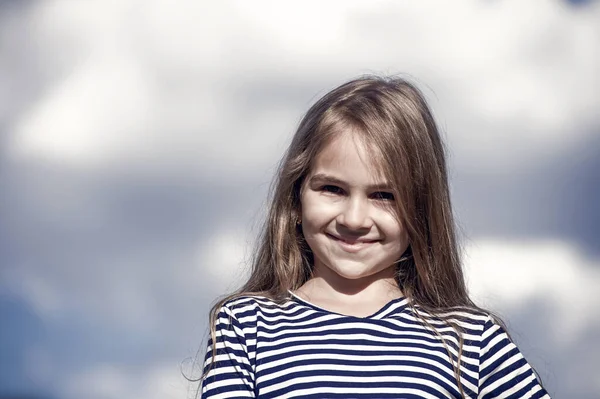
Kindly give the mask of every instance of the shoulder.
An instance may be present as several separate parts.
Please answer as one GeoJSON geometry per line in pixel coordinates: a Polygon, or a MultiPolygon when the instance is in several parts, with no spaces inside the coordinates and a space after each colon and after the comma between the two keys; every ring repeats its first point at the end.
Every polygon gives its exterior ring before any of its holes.
{"type": "Polygon", "coordinates": [[[524,357],[520,350],[510,337],[502,323],[497,320],[493,315],[489,315],[484,324],[479,342],[479,384],[481,397],[504,397],[535,398],[551,398],[539,381],[533,368],[524,357]]]}
{"type": "Polygon", "coordinates": [[[291,311],[294,306],[293,302],[288,299],[281,301],[277,301],[268,297],[256,294],[245,294],[231,298],[224,302],[218,311],[229,315],[239,320],[242,319],[255,318],[259,316],[267,317],[272,316],[276,316],[291,311]]]}
{"type": "Polygon", "coordinates": [[[441,310],[434,313],[425,310],[417,305],[415,305],[412,312],[415,317],[422,318],[428,323],[435,327],[452,326],[470,334],[476,336],[481,336],[489,322],[496,322],[491,314],[478,308],[462,307],[453,307],[441,310]]]}

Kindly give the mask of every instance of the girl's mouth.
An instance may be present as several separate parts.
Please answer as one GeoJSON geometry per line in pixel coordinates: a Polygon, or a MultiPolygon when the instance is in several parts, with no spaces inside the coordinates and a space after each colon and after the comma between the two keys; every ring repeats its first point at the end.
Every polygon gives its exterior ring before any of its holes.
{"type": "Polygon", "coordinates": [[[350,240],[339,237],[326,233],[327,236],[338,244],[341,248],[347,252],[353,253],[369,247],[373,244],[377,242],[377,240],[350,240]]]}

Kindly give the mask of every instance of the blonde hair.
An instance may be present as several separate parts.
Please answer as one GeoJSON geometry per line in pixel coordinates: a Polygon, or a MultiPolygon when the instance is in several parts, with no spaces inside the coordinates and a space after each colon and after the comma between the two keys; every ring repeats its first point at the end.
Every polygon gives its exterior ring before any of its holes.
{"type": "MultiPolygon", "coordinates": [[[[397,77],[362,76],[339,86],[320,98],[308,111],[301,121],[289,147],[280,164],[272,186],[268,213],[253,256],[249,280],[238,290],[223,298],[212,307],[210,314],[211,342],[216,342],[215,326],[219,310],[225,302],[242,295],[262,295],[281,303],[289,297],[288,290],[296,290],[312,277],[313,255],[296,223],[296,218],[300,209],[300,191],[316,156],[340,132],[351,130],[375,153],[380,170],[392,187],[396,200],[395,209],[408,233],[409,247],[397,264],[396,282],[411,304],[444,320],[456,330],[460,339],[459,353],[456,367],[449,352],[461,394],[465,396],[460,379],[460,357],[463,341],[459,326],[441,313],[450,308],[462,307],[478,309],[468,296],[462,270],[460,251],[457,241],[449,191],[445,149],[433,116],[421,91],[407,80],[397,77]]],[[[419,316],[423,323],[435,330],[423,317],[419,316]]]]}

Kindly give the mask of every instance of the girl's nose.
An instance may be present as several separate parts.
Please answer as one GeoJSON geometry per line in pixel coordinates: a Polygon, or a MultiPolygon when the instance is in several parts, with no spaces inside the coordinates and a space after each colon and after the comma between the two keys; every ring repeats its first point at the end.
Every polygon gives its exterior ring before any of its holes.
{"type": "Polygon", "coordinates": [[[338,217],[338,223],[339,223],[352,230],[356,230],[370,228],[371,219],[369,213],[369,205],[367,199],[355,198],[351,198],[345,202],[344,207],[341,211],[338,217]]]}

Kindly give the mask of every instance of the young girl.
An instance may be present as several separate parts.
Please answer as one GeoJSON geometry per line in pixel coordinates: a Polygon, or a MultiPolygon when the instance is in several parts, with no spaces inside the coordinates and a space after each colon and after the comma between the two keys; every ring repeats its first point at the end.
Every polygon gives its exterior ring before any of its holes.
{"type": "Polygon", "coordinates": [[[466,291],[452,213],[443,143],[431,113],[419,89],[400,78],[362,77],[337,87],[314,104],[302,120],[276,175],[268,216],[255,253],[251,275],[243,288],[213,306],[210,319],[211,331],[204,366],[200,398],[549,398],[534,372],[505,331],[500,321],[474,304],[466,291]]]}

